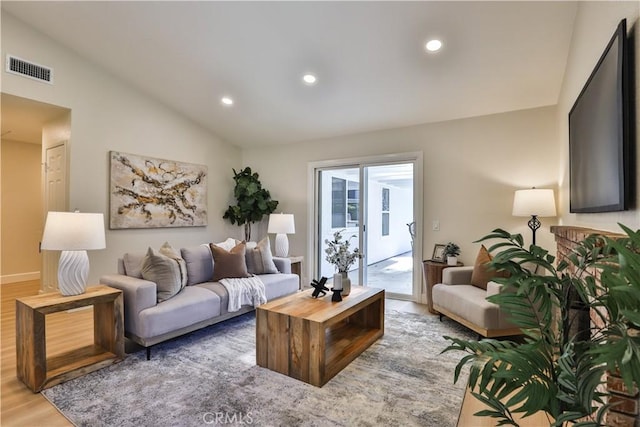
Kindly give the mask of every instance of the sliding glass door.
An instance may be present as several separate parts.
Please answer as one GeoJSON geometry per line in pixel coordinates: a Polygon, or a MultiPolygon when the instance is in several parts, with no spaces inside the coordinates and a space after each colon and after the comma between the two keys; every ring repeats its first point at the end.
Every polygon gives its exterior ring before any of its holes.
{"type": "Polygon", "coordinates": [[[325,259],[327,243],[339,231],[351,244],[350,249],[359,248],[365,256],[348,272],[353,284],[384,288],[389,296],[404,299],[419,300],[420,276],[416,278],[414,272],[420,254],[414,254],[415,225],[414,216],[414,161],[369,164],[365,162],[344,166],[320,167],[315,170],[316,192],[315,214],[317,235],[315,253],[316,277],[326,276],[331,281],[336,268],[325,259]]]}
{"type": "Polygon", "coordinates": [[[413,163],[402,163],[400,164],[365,166],[367,203],[366,216],[367,231],[365,245],[367,257],[365,267],[367,285],[385,289],[387,293],[405,297],[413,297],[413,239],[411,230],[414,226],[413,185],[413,163]]]}

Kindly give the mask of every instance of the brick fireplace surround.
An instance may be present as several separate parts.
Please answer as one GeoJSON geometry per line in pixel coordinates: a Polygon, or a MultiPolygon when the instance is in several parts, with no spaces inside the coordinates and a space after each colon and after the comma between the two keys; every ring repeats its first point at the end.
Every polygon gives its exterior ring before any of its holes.
{"type": "MultiPolygon", "coordinates": [[[[610,373],[607,378],[607,389],[612,393],[611,402],[619,403],[608,413],[606,422],[608,426],[623,427],[640,427],[640,394],[637,387],[633,390],[629,391],[624,385],[620,377],[610,373]]],[[[599,234],[614,237],[622,237],[622,235],[604,231],[584,228],[567,226],[552,226],[551,231],[555,236],[557,247],[557,258],[561,259],[567,254],[571,252],[572,248],[591,234],[599,234]]],[[[601,320],[592,313],[591,317],[591,321],[597,323],[601,320]]]]}

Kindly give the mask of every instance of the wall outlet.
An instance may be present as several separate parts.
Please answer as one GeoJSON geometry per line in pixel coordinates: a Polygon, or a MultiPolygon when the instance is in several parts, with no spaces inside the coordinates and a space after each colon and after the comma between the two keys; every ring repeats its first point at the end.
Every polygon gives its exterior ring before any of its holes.
{"type": "Polygon", "coordinates": [[[432,223],[432,230],[435,231],[439,231],[440,229],[440,224],[439,220],[434,220],[432,223]]]}

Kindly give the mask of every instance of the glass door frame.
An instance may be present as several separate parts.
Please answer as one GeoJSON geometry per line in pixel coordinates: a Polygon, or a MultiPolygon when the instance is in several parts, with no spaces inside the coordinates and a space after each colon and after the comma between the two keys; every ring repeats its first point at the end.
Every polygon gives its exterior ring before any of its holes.
{"type": "MultiPolygon", "coordinates": [[[[307,259],[311,261],[307,267],[310,277],[317,278],[320,270],[319,260],[320,212],[319,200],[320,192],[320,172],[324,170],[350,168],[358,168],[360,176],[360,201],[363,206],[359,209],[359,248],[366,248],[366,232],[363,232],[364,219],[366,214],[366,202],[365,189],[366,167],[402,163],[413,163],[413,217],[416,225],[413,255],[413,292],[411,296],[402,296],[398,294],[393,296],[402,299],[409,299],[416,302],[426,303],[426,289],[424,285],[422,270],[423,248],[422,236],[423,212],[423,152],[408,152],[388,155],[341,159],[313,162],[308,163],[308,225],[308,234],[307,259]]],[[[359,264],[359,283],[366,283],[364,263],[367,259],[360,259],[359,264]]]]}

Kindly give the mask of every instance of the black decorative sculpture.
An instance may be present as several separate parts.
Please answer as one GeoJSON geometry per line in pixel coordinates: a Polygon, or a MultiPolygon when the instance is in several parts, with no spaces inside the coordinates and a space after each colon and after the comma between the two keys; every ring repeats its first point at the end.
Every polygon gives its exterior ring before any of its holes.
{"type": "Polygon", "coordinates": [[[338,289],[332,288],[332,291],[333,293],[331,301],[334,302],[338,302],[342,301],[341,292],[342,294],[343,289],[338,289]]]}
{"type": "Polygon", "coordinates": [[[327,277],[321,277],[320,281],[314,280],[312,281],[311,285],[314,289],[312,296],[313,298],[324,297],[329,290],[325,285],[327,281],[327,277]]]}

